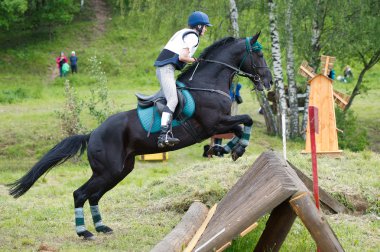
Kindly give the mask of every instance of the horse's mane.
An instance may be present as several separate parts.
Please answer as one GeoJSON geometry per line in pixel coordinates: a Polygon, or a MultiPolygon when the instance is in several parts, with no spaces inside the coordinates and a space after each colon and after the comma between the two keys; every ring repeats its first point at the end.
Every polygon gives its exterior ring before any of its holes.
{"type": "MultiPolygon", "coordinates": [[[[229,44],[234,42],[238,40],[237,39],[233,37],[226,37],[217,41],[208,47],[203,50],[199,57],[204,59],[214,50],[229,44]]],[[[195,68],[196,64],[191,64],[184,68],[184,69],[180,75],[177,77],[179,78],[195,68]]]]}

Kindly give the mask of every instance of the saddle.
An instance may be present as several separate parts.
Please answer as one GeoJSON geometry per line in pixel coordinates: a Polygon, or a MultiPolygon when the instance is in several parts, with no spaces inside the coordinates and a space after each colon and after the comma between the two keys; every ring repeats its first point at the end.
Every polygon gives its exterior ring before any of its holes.
{"type": "MultiPolygon", "coordinates": [[[[135,94],[138,100],[138,107],[143,108],[148,108],[154,106],[156,106],[158,113],[161,115],[167,103],[166,99],[162,90],[161,88],[158,92],[152,95],[146,95],[138,93],[135,94]]],[[[182,111],[184,107],[185,102],[185,98],[181,91],[177,90],[178,103],[175,110],[173,114],[174,119],[178,117],[178,116],[182,111]]]]}
{"type": "MultiPolygon", "coordinates": [[[[165,106],[167,102],[161,89],[158,92],[152,95],[145,95],[138,93],[135,94],[138,100],[137,112],[141,124],[144,129],[149,133],[160,132],[161,115],[165,106]]],[[[186,85],[178,81],[176,82],[177,88],[178,104],[173,114],[172,128],[180,125],[186,120],[192,116],[195,110],[195,103],[193,98],[188,90],[182,89],[186,85]]]]}

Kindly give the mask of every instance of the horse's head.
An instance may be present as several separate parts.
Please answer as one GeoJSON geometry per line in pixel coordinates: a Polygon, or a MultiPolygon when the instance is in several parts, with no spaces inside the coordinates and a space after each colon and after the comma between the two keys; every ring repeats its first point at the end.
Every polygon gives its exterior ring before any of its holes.
{"type": "Polygon", "coordinates": [[[262,52],[262,47],[257,40],[260,35],[260,32],[250,38],[245,38],[245,52],[240,64],[239,68],[250,75],[248,76],[252,81],[255,85],[257,90],[262,91],[264,86],[268,91],[272,84],[272,75],[268,67],[262,52]]]}

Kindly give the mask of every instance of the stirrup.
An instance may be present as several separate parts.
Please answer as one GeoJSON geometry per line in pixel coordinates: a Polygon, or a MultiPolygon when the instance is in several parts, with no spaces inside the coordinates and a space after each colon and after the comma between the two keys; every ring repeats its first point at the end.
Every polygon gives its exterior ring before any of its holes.
{"type": "Polygon", "coordinates": [[[171,146],[170,147],[174,146],[174,145],[179,143],[181,141],[177,138],[174,138],[172,133],[173,132],[169,131],[164,134],[166,135],[160,135],[158,139],[158,146],[159,148],[163,148],[167,146],[171,146]],[[168,135],[170,134],[171,136],[168,135]]]}

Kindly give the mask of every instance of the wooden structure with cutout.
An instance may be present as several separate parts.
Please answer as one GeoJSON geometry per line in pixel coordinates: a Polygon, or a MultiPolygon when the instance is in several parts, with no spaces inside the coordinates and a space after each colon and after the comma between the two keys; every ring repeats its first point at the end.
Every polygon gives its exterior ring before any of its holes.
{"type": "MultiPolygon", "coordinates": [[[[321,251],[344,251],[336,236],[324,217],[316,207],[308,188],[297,175],[296,171],[285,161],[281,155],[272,151],[268,151],[260,155],[249,170],[244,174],[221,201],[205,214],[204,205],[199,202],[194,203],[178,225],[159,243],[153,248],[151,252],[177,252],[181,251],[190,252],[222,251],[232,244],[233,239],[246,235],[257,227],[257,221],[267,213],[271,213],[263,232],[253,251],[279,251],[279,250],[298,215],[321,251]],[[200,216],[194,216],[194,212],[201,212],[200,216]],[[187,226],[188,232],[183,229],[187,226]],[[200,219],[204,220],[201,225],[200,219]]],[[[322,195],[321,201],[325,200],[322,195]]]]}
{"type": "Polygon", "coordinates": [[[169,157],[168,152],[165,152],[161,153],[147,154],[141,155],[139,156],[139,160],[144,161],[164,161],[168,160],[169,157]]]}
{"type": "MultiPolygon", "coordinates": [[[[310,86],[309,102],[309,106],[313,106],[317,108],[318,125],[316,125],[316,132],[315,136],[316,140],[316,150],[317,154],[339,154],[342,152],[338,146],[338,139],[334,103],[334,99],[338,99],[341,107],[344,107],[347,102],[345,102],[345,97],[343,97],[336,92],[334,97],[333,80],[328,77],[335,61],[335,57],[325,56],[321,56],[321,64],[322,74],[315,74],[312,68],[308,66],[307,62],[302,63],[299,70],[300,74],[311,79],[308,82],[310,86]],[[338,96],[340,98],[334,98],[338,96]]],[[[311,153],[310,136],[310,126],[308,122],[305,149],[302,153],[311,153]]]]}

